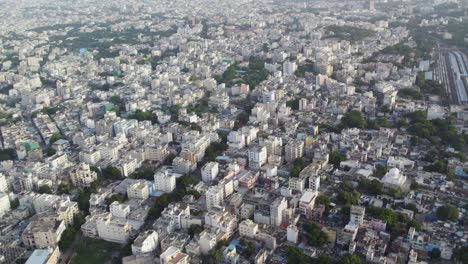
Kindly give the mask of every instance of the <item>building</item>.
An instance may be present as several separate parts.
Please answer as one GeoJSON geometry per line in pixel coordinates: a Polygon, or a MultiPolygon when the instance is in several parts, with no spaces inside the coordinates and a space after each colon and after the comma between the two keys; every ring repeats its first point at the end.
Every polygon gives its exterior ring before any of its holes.
{"type": "Polygon", "coordinates": [[[270,221],[271,225],[278,226],[282,225],[283,215],[283,211],[287,209],[288,207],[287,201],[286,198],[282,197],[277,197],[273,202],[270,207],[270,221]]]}
{"type": "Polygon", "coordinates": [[[376,11],[375,6],[375,0],[369,0],[369,11],[376,11]]]}
{"type": "Polygon", "coordinates": [[[145,200],[149,198],[149,188],[145,181],[139,181],[129,185],[127,188],[127,195],[129,199],[140,199],[145,200]]]}
{"type": "Polygon", "coordinates": [[[306,189],[303,193],[300,199],[299,204],[300,213],[306,216],[311,216],[312,212],[313,209],[315,204],[315,200],[317,196],[317,194],[315,191],[308,189],[306,189]]]}
{"type": "Polygon", "coordinates": [[[283,63],[283,75],[285,76],[289,76],[294,74],[297,69],[297,64],[294,62],[292,62],[288,60],[283,63]]]}
{"type": "Polygon", "coordinates": [[[249,219],[246,219],[239,224],[239,233],[241,236],[245,236],[251,238],[255,238],[256,233],[257,234],[259,226],[256,223],[249,219]]]}
{"type": "Polygon", "coordinates": [[[267,151],[266,147],[254,146],[250,147],[248,151],[249,167],[257,169],[261,167],[266,163],[267,159],[267,151]]]}
{"type": "Polygon", "coordinates": [[[53,248],[43,249],[38,249],[34,250],[30,257],[28,259],[25,264],[55,264],[59,263],[60,253],[60,251],[58,247],[53,248]]]}
{"type": "Polygon", "coordinates": [[[176,178],[181,176],[183,175],[175,173],[170,169],[162,169],[158,171],[157,171],[154,176],[155,182],[155,190],[158,191],[168,193],[172,192],[176,187],[176,178]]]}
{"type": "Polygon", "coordinates": [[[5,193],[0,193],[0,218],[2,218],[10,209],[10,203],[9,196],[5,193]]]}
{"type": "Polygon", "coordinates": [[[358,206],[352,206],[350,212],[350,219],[349,223],[357,225],[361,225],[364,223],[365,209],[364,207],[358,206]]]}
{"type": "Polygon", "coordinates": [[[217,176],[219,172],[219,164],[216,162],[208,162],[203,166],[201,170],[202,178],[203,182],[210,182],[214,180],[217,176]]]}
{"type": "Polygon", "coordinates": [[[399,189],[397,188],[403,189],[405,184],[406,184],[407,178],[407,177],[402,174],[398,168],[392,168],[387,172],[381,180],[382,184],[383,184],[384,190],[388,191],[394,189],[399,189]]]}
{"type": "Polygon", "coordinates": [[[93,182],[97,180],[97,176],[98,177],[96,172],[91,170],[89,164],[82,162],[75,169],[74,168],[70,174],[70,176],[71,180],[74,186],[81,187],[90,187],[93,182]]]}
{"type": "Polygon", "coordinates": [[[58,220],[55,218],[42,217],[34,220],[30,222],[24,230],[22,234],[22,240],[24,245],[28,248],[44,249],[51,247],[55,248],[58,244],[62,235],[66,228],[64,221],[58,220]]]}
{"type": "Polygon", "coordinates": [[[355,240],[359,227],[358,225],[350,223],[348,223],[344,228],[338,231],[337,238],[337,244],[342,245],[348,244],[350,242],[355,240]]]}
{"type": "Polygon", "coordinates": [[[299,140],[294,140],[292,141],[287,143],[285,147],[285,160],[288,162],[290,162],[302,157],[303,157],[304,147],[304,142],[299,140]]]}
{"type": "Polygon", "coordinates": [[[294,190],[301,192],[305,189],[306,181],[307,180],[306,178],[294,177],[290,177],[289,180],[289,189],[294,190]]]}
{"type": "Polygon", "coordinates": [[[180,249],[176,247],[170,246],[170,247],[165,250],[165,251],[161,253],[160,258],[160,263],[163,264],[188,264],[189,262],[189,255],[183,253],[180,249]]]}
{"type": "Polygon", "coordinates": [[[211,250],[216,246],[218,239],[218,234],[214,233],[216,232],[211,232],[207,230],[202,231],[199,236],[199,240],[200,252],[203,254],[208,254],[210,250],[211,250]]]}
{"type": "Polygon", "coordinates": [[[210,211],[205,214],[205,224],[226,233],[226,236],[229,237],[233,234],[237,227],[237,217],[234,215],[226,211],[222,211],[218,210],[219,211],[210,211]]]}
{"type": "Polygon", "coordinates": [[[298,230],[297,226],[293,225],[289,225],[287,228],[287,241],[291,242],[295,244],[297,243],[299,234],[299,230],[298,230]]]}
{"type": "Polygon", "coordinates": [[[155,252],[155,251],[158,247],[159,241],[159,237],[157,232],[153,230],[147,230],[146,232],[140,233],[131,246],[133,255],[149,255],[155,252]]]}
{"type": "Polygon", "coordinates": [[[102,239],[111,242],[123,244],[128,242],[129,238],[132,233],[132,227],[125,218],[114,217],[110,212],[96,219],[96,227],[98,236],[102,239]]]}
{"type": "Polygon", "coordinates": [[[3,193],[7,193],[9,192],[9,188],[8,183],[4,174],[0,173],[0,193],[3,192],[3,193]]]}
{"type": "Polygon", "coordinates": [[[219,207],[222,205],[224,197],[224,189],[222,186],[216,185],[218,186],[210,186],[208,190],[207,190],[205,194],[206,198],[206,206],[208,210],[213,209],[211,208],[219,207]]]}

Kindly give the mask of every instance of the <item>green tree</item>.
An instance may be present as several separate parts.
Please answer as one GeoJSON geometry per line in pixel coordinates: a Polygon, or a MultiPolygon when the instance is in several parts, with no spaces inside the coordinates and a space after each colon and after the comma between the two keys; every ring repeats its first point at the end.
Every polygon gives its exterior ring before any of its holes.
{"type": "Polygon", "coordinates": [[[459,263],[461,264],[468,263],[468,246],[464,246],[455,250],[454,263],[459,263]]]}
{"type": "Polygon", "coordinates": [[[111,180],[117,180],[122,178],[122,176],[120,171],[118,168],[110,166],[106,167],[107,168],[102,169],[102,173],[101,174],[104,179],[111,180]]]}
{"type": "Polygon", "coordinates": [[[438,219],[445,221],[447,220],[454,221],[458,220],[459,214],[458,208],[455,207],[451,205],[446,205],[439,207],[436,212],[438,219]]]}
{"type": "Polygon", "coordinates": [[[192,239],[196,234],[200,234],[203,230],[203,228],[199,225],[193,224],[189,227],[188,231],[188,235],[189,234],[192,239]]]}
{"type": "Polygon", "coordinates": [[[56,154],[56,150],[49,146],[47,149],[47,156],[50,157],[56,154]]]}
{"type": "Polygon", "coordinates": [[[60,139],[62,139],[63,138],[61,134],[59,133],[53,133],[50,139],[49,140],[50,145],[51,145],[60,139]]]}
{"type": "Polygon", "coordinates": [[[339,259],[339,263],[342,264],[359,264],[363,263],[360,257],[356,255],[352,254],[347,254],[339,259]]]}
{"type": "Polygon", "coordinates": [[[86,215],[81,211],[74,216],[73,223],[73,229],[74,227],[75,231],[79,231],[80,230],[82,225],[87,221],[85,219],[86,215]]]}
{"type": "Polygon", "coordinates": [[[431,259],[434,259],[432,260],[440,258],[441,254],[441,253],[440,249],[436,248],[434,248],[429,254],[431,259]]]}
{"type": "Polygon", "coordinates": [[[71,228],[67,228],[63,233],[60,239],[59,246],[59,247],[62,252],[68,249],[71,245],[72,244],[76,234],[76,232],[75,230],[71,228]]]}
{"type": "Polygon", "coordinates": [[[329,153],[329,163],[333,164],[335,167],[339,167],[341,162],[344,161],[348,160],[347,159],[346,155],[345,155],[341,153],[336,151],[333,151],[329,153]]]}
{"type": "Polygon", "coordinates": [[[71,190],[71,188],[72,188],[70,184],[66,183],[60,183],[57,188],[59,194],[70,194],[71,190]]]}
{"type": "Polygon", "coordinates": [[[52,194],[53,192],[50,186],[48,185],[41,185],[39,188],[38,192],[41,194],[52,194]]]}
{"type": "Polygon", "coordinates": [[[367,123],[366,119],[362,113],[362,112],[356,110],[352,110],[352,111],[347,113],[342,117],[341,121],[341,125],[345,128],[358,128],[363,129],[367,127],[367,123]]]}
{"type": "Polygon", "coordinates": [[[307,264],[311,263],[312,259],[308,256],[304,254],[302,250],[296,247],[293,247],[289,248],[286,254],[287,260],[287,264],[307,264]]]}
{"type": "Polygon", "coordinates": [[[379,181],[375,179],[371,181],[372,180],[365,179],[361,179],[359,182],[359,188],[364,192],[371,195],[379,195],[383,193],[383,184],[379,181]]]}
{"type": "Polygon", "coordinates": [[[17,199],[13,199],[15,200],[10,200],[10,206],[12,210],[13,208],[13,210],[19,207],[19,200],[17,199]]]}
{"type": "Polygon", "coordinates": [[[256,246],[255,242],[251,241],[250,241],[248,242],[247,243],[246,248],[246,252],[248,256],[252,256],[255,252],[256,248],[256,246]]]}
{"type": "Polygon", "coordinates": [[[328,235],[324,232],[321,229],[318,225],[312,222],[308,222],[303,225],[304,232],[305,231],[308,242],[311,246],[319,247],[327,243],[328,241],[328,235]]]}
{"type": "Polygon", "coordinates": [[[349,192],[347,191],[339,191],[337,196],[337,200],[339,204],[350,206],[358,203],[360,197],[360,193],[356,191],[349,192]]]}

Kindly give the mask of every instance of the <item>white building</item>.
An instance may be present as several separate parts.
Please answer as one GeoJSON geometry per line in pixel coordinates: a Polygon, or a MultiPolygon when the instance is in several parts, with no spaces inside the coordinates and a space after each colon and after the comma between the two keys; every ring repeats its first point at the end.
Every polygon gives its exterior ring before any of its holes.
{"type": "Polygon", "coordinates": [[[125,204],[121,204],[117,201],[115,201],[109,206],[109,210],[112,215],[112,216],[120,218],[127,218],[131,211],[131,210],[130,206],[125,204]]]}
{"type": "Polygon", "coordinates": [[[172,192],[176,187],[176,178],[183,175],[181,175],[173,172],[172,170],[168,169],[164,169],[157,171],[154,176],[155,182],[155,190],[158,191],[168,193],[172,192]]]}
{"type": "Polygon", "coordinates": [[[285,76],[289,76],[294,74],[297,69],[297,64],[295,62],[285,61],[283,64],[283,75],[285,76]]]}
{"type": "Polygon", "coordinates": [[[299,140],[294,140],[290,142],[289,141],[287,145],[286,143],[285,150],[285,160],[288,162],[294,161],[296,159],[303,157],[304,147],[304,142],[299,140]]]}
{"type": "Polygon", "coordinates": [[[201,234],[200,232],[199,241],[200,250],[202,254],[206,254],[216,246],[217,242],[217,234],[212,232],[207,231],[209,230],[204,230],[201,234]]]}
{"type": "Polygon", "coordinates": [[[97,180],[98,177],[96,172],[91,170],[89,164],[82,162],[75,169],[74,168],[70,174],[70,176],[71,180],[74,186],[81,187],[90,187],[93,182],[97,180]]]}
{"type": "Polygon", "coordinates": [[[234,215],[226,211],[210,211],[205,214],[205,224],[212,227],[216,229],[216,228],[225,233],[228,237],[232,235],[234,232],[237,226],[237,219],[236,215],[234,215]]]}
{"type": "Polygon", "coordinates": [[[287,228],[287,241],[291,242],[296,244],[298,240],[299,232],[297,226],[293,225],[289,225],[287,228]]]}
{"type": "Polygon", "coordinates": [[[280,226],[282,223],[283,212],[288,208],[288,206],[286,198],[282,197],[277,197],[273,202],[270,207],[270,221],[271,225],[278,226],[280,226]]]}
{"type": "Polygon", "coordinates": [[[219,172],[219,164],[216,162],[208,162],[202,167],[201,172],[202,176],[202,180],[205,182],[210,182],[216,178],[219,172]]]}
{"type": "Polygon", "coordinates": [[[289,180],[289,188],[292,190],[296,190],[300,192],[302,192],[305,188],[307,178],[294,177],[290,177],[289,180]]]}
{"type": "Polygon", "coordinates": [[[256,233],[257,234],[259,226],[256,223],[249,219],[246,219],[239,224],[239,233],[241,236],[245,236],[251,238],[255,238],[256,233]]]}
{"type": "Polygon", "coordinates": [[[6,181],[6,176],[4,174],[0,173],[0,192],[8,193],[9,192],[9,188],[7,180],[6,181]]]}
{"type": "Polygon", "coordinates": [[[222,205],[224,197],[224,187],[222,186],[216,185],[218,186],[210,186],[208,190],[207,190],[205,194],[206,198],[206,206],[208,210],[222,205]]]}
{"type": "Polygon", "coordinates": [[[148,185],[144,182],[143,181],[139,181],[132,184],[127,187],[127,194],[128,198],[132,199],[140,199],[145,200],[149,198],[149,189],[148,185]]]}
{"type": "Polygon", "coordinates": [[[398,188],[402,188],[405,184],[407,180],[407,177],[402,174],[399,169],[395,168],[391,168],[389,172],[387,172],[381,180],[382,183],[385,190],[395,189],[398,188]]]}
{"type": "Polygon", "coordinates": [[[96,219],[96,227],[98,236],[102,239],[110,242],[119,243],[124,244],[122,243],[127,243],[129,239],[132,232],[132,227],[126,219],[115,217],[110,213],[96,219]]]}
{"type": "Polygon", "coordinates": [[[157,249],[158,245],[159,237],[157,232],[153,230],[147,230],[146,232],[140,233],[131,246],[133,255],[148,255],[153,253],[157,249]]]}
{"type": "Polygon", "coordinates": [[[1,192],[0,193],[0,218],[2,218],[10,209],[10,202],[8,194],[1,192]]]}
{"type": "Polygon", "coordinates": [[[365,208],[360,206],[352,206],[350,212],[350,219],[349,223],[358,225],[362,225],[364,221],[365,212],[365,208]]]}
{"type": "Polygon", "coordinates": [[[317,196],[315,191],[308,189],[306,189],[303,193],[300,199],[299,204],[299,208],[302,215],[308,216],[311,214],[315,204],[315,200],[317,196]]]}
{"type": "Polygon", "coordinates": [[[189,256],[181,251],[179,248],[173,246],[169,246],[160,256],[160,263],[163,264],[188,264],[189,262],[189,256]]]}
{"type": "Polygon", "coordinates": [[[249,166],[249,167],[254,168],[259,168],[263,166],[266,163],[267,159],[267,151],[266,147],[252,146],[254,147],[249,148],[248,152],[249,166]]]}

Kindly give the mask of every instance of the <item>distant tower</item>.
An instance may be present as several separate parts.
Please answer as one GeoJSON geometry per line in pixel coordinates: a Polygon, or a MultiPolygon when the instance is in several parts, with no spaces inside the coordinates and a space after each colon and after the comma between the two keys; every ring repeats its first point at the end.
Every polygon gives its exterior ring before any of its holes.
{"type": "Polygon", "coordinates": [[[369,0],[369,10],[371,11],[375,11],[375,0],[369,0]]]}

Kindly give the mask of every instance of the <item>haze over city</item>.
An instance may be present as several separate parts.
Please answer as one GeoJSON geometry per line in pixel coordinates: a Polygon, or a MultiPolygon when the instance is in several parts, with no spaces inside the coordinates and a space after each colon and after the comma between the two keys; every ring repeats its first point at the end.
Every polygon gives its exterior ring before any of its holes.
{"type": "Polygon", "coordinates": [[[468,57],[468,0],[175,0],[1,0],[0,11],[0,263],[53,264],[248,264],[362,264],[468,263],[468,57]]]}

